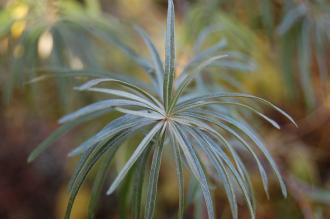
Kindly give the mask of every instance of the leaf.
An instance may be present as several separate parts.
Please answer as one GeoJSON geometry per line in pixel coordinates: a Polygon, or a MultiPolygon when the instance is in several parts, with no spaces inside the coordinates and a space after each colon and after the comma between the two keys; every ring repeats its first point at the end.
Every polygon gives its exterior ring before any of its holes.
{"type": "Polygon", "coordinates": [[[113,89],[101,88],[90,88],[85,90],[89,91],[98,92],[116,96],[122,97],[140,102],[146,105],[144,106],[159,112],[162,112],[162,109],[157,106],[148,100],[139,96],[125,91],[113,89]]]}
{"type": "Polygon", "coordinates": [[[217,101],[217,103],[222,104],[226,104],[240,106],[240,107],[248,109],[255,113],[262,118],[268,122],[274,127],[278,129],[280,129],[280,127],[278,123],[264,114],[260,112],[254,108],[248,105],[240,103],[234,102],[227,102],[217,101]]]}
{"type": "Polygon", "coordinates": [[[207,156],[209,161],[210,161],[215,168],[220,177],[218,177],[219,181],[221,182],[223,181],[224,186],[230,206],[233,218],[236,219],[238,218],[238,212],[236,198],[233,186],[228,173],[221,160],[217,160],[214,155],[210,148],[207,146],[208,144],[207,142],[203,137],[201,133],[203,133],[191,128],[188,127],[186,128],[191,135],[196,141],[197,143],[207,156]]]}
{"type": "Polygon", "coordinates": [[[95,27],[88,29],[87,29],[90,33],[98,38],[110,43],[114,45],[124,52],[128,57],[132,59],[135,63],[142,67],[146,72],[150,72],[152,71],[152,67],[150,63],[145,59],[142,57],[135,51],[119,39],[113,31],[107,26],[105,30],[106,31],[101,31],[99,28],[95,27]]]}
{"type": "Polygon", "coordinates": [[[295,65],[293,64],[295,60],[291,58],[295,55],[297,43],[296,42],[296,35],[298,34],[294,33],[296,34],[286,34],[286,35],[282,37],[281,48],[281,52],[279,56],[281,61],[281,66],[283,74],[283,80],[285,84],[286,92],[288,93],[289,99],[290,100],[294,100],[297,96],[297,92],[295,80],[294,78],[295,74],[295,68],[294,70],[295,65]]]}
{"type": "Polygon", "coordinates": [[[159,174],[161,162],[161,158],[163,150],[165,136],[164,134],[160,134],[156,143],[156,145],[154,145],[155,148],[152,161],[149,180],[148,186],[148,190],[146,202],[144,218],[148,219],[152,219],[154,214],[155,204],[156,206],[157,185],[159,174]]]}
{"type": "Polygon", "coordinates": [[[218,77],[214,75],[215,80],[217,79],[222,81],[232,87],[233,87],[233,89],[240,92],[244,92],[245,90],[245,89],[241,82],[233,77],[232,75],[222,74],[224,75],[222,75],[218,77]]]}
{"type": "Polygon", "coordinates": [[[132,215],[133,219],[140,219],[141,217],[141,212],[142,194],[143,186],[145,175],[146,167],[148,159],[148,157],[151,151],[151,147],[150,147],[145,150],[137,162],[133,178],[133,182],[132,201],[132,215]]]}
{"type": "Polygon", "coordinates": [[[165,72],[163,90],[164,88],[163,95],[164,105],[166,110],[167,110],[171,102],[171,98],[173,90],[173,82],[175,75],[175,16],[173,0],[168,0],[167,24],[166,36],[165,45],[165,72]]]}
{"type": "Polygon", "coordinates": [[[221,135],[215,130],[210,126],[198,120],[193,119],[194,117],[200,119],[201,119],[216,125],[220,127],[228,132],[234,136],[240,142],[245,146],[252,155],[256,162],[257,163],[260,174],[267,197],[269,196],[268,191],[268,178],[266,172],[263,167],[258,157],[250,146],[242,137],[229,127],[225,125],[218,121],[212,119],[211,116],[207,117],[208,116],[190,114],[192,118],[186,118],[188,117],[184,118],[191,123],[197,126],[198,128],[206,130],[216,137],[221,139],[223,141],[234,157],[235,160],[239,168],[239,164],[236,160],[235,154],[231,147],[221,135]]]}
{"type": "Polygon", "coordinates": [[[69,190],[71,190],[74,183],[77,177],[80,173],[90,156],[98,152],[97,150],[101,151],[105,149],[102,147],[108,143],[109,143],[109,147],[112,145],[122,144],[122,142],[133,134],[142,127],[145,125],[143,124],[139,124],[131,128],[127,128],[127,129],[117,133],[113,136],[108,137],[107,139],[103,139],[92,147],[90,147],[83,152],[75,171],[69,184],[69,190]]]}
{"type": "Polygon", "coordinates": [[[120,112],[131,115],[133,115],[150,119],[155,120],[160,120],[164,118],[164,116],[156,112],[155,112],[148,110],[130,110],[119,107],[116,107],[115,109],[120,112]]]}
{"type": "Polygon", "coordinates": [[[131,189],[130,189],[132,178],[132,171],[129,171],[125,179],[122,183],[118,189],[118,195],[117,193],[118,200],[119,204],[118,202],[119,219],[125,219],[129,217],[129,212],[128,210],[130,206],[131,193],[130,195],[131,189]]]}
{"type": "Polygon", "coordinates": [[[162,108],[162,104],[154,97],[146,91],[138,87],[131,83],[116,79],[108,78],[100,78],[92,80],[91,80],[82,85],[75,89],[80,90],[87,90],[100,83],[105,82],[111,82],[116,83],[128,88],[141,94],[153,101],[160,107],[162,108]]]}
{"type": "Polygon", "coordinates": [[[128,133],[130,132],[124,132],[113,139],[102,144],[99,144],[98,147],[92,148],[89,151],[85,152],[85,154],[77,167],[69,185],[70,187],[70,195],[64,219],[69,219],[70,217],[71,212],[76,196],[83,182],[87,176],[89,172],[94,165],[99,159],[109,148],[114,147],[116,148],[120,146],[126,138],[128,133]]]}
{"type": "Polygon", "coordinates": [[[328,76],[327,73],[329,72],[328,69],[326,58],[327,57],[326,53],[327,45],[326,38],[327,40],[326,32],[325,34],[322,30],[323,27],[319,25],[316,25],[316,30],[315,34],[316,42],[315,41],[316,47],[316,57],[318,65],[320,77],[321,82],[322,81],[326,81],[328,80],[328,76]]]}
{"type": "Polygon", "coordinates": [[[271,38],[272,32],[273,32],[274,20],[274,10],[275,12],[272,2],[273,1],[267,0],[260,2],[260,8],[261,22],[262,22],[264,27],[266,28],[268,36],[271,38]]]}
{"type": "MultiPolygon", "coordinates": [[[[248,207],[251,217],[251,218],[255,218],[255,204],[254,206],[255,201],[253,195],[249,189],[248,189],[250,185],[246,183],[238,173],[235,168],[231,161],[230,161],[226,155],[221,149],[221,147],[217,147],[215,142],[209,137],[208,138],[205,134],[204,136],[206,136],[207,142],[212,146],[211,149],[218,160],[223,160],[228,167],[242,191],[248,207]]],[[[244,165],[238,165],[242,167],[244,165]]]]}
{"type": "Polygon", "coordinates": [[[234,60],[227,60],[223,59],[213,63],[209,66],[214,67],[218,67],[222,69],[236,71],[242,72],[242,73],[254,71],[256,67],[256,64],[252,62],[246,62],[234,60]]]}
{"type": "Polygon", "coordinates": [[[140,156],[149,144],[152,139],[154,136],[159,130],[163,124],[160,122],[155,125],[143,139],[137,147],[135,151],[133,153],[130,158],[126,163],[110,187],[107,192],[107,195],[109,195],[113,193],[113,192],[119,185],[128,172],[129,170],[135,162],[140,156]]]}
{"type": "Polygon", "coordinates": [[[197,64],[200,64],[200,62],[212,55],[220,49],[224,49],[227,44],[227,40],[223,39],[221,41],[217,43],[213,46],[206,49],[206,50],[195,55],[192,59],[184,68],[184,69],[177,80],[180,81],[180,78],[190,70],[197,64]]]}
{"type": "Polygon", "coordinates": [[[128,115],[124,115],[124,116],[118,118],[112,121],[100,131],[84,142],[74,149],[69,153],[69,156],[75,156],[87,150],[91,147],[99,142],[111,137],[124,130],[138,126],[141,127],[145,126],[153,122],[149,120],[144,118],[137,118],[133,116],[128,115]]]}
{"type": "Polygon", "coordinates": [[[174,108],[176,105],[179,98],[182,94],[185,88],[193,81],[194,77],[213,62],[228,56],[226,55],[217,55],[219,56],[215,56],[208,59],[203,62],[196,67],[196,71],[195,69],[191,74],[187,74],[183,79],[179,86],[172,102],[171,103],[169,110],[171,112],[174,108]]]}
{"type": "Polygon", "coordinates": [[[109,149],[109,150],[104,156],[101,161],[100,166],[97,171],[96,177],[95,177],[91,192],[91,198],[89,204],[88,217],[91,219],[95,218],[96,211],[99,204],[99,200],[101,196],[102,190],[103,187],[107,177],[107,173],[109,172],[111,163],[116,151],[113,147],[109,149]]]}
{"type": "Polygon", "coordinates": [[[101,111],[97,113],[92,115],[88,115],[82,118],[76,119],[73,121],[64,125],[63,125],[57,129],[49,136],[36,147],[30,154],[28,158],[28,162],[32,162],[52,144],[58,139],[75,127],[85,122],[89,121],[98,117],[104,114],[107,111],[101,111]]]}
{"type": "Polygon", "coordinates": [[[191,109],[193,104],[199,107],[205,105],[203,106],[208,105],[208,101],[212,101],[212,99],[225,98],[239,98],[252,99],[265,104],[271,107],[281,114],[285,117],[296,126],[298,126],[290,115],[289,115],[281,109],[275,105],[268,101],[262,98],[247,94],[241,93],[218,92],[217,92],[213,94],[204,95],[197,97],[193,97],[187,100],[178,103],[175,110],[176,112],[183,111],[187,109],[191,109]]]}
{"type": "MultiPolygon", "coordinates": [[[[269,197],[268,188],[268,178],[265,170],[261,162],[251,146],[234,130],[224,124],[219,121],[214,120],[210,117],[204,116],[197,116],[197,117],[214,124],[226,131],[235,137],[251,154],[255,160],[257,164],[259,171],[267,197],[269,197]]],[[[213,129],[205,124],[205,125],[202,126],[204,127],[212,133],[218,137],[219,137],[219,134],[213,129]]],[[[201,123],[197,123],[201,126],[203,125],[201,123]]],[[[239,163],[237,162],[236,162],[237,164],[239,163]]],[[[234,156],[233,152],[232,153],[234,156]]]]}
{"type": "MultiPolygon", "coordinates": [[[[227,156],[221,149],[211,138],[206,135],[208,134],[204,134],[204,139],[207,144],[212,148],[209,149],[213,150],[213,154],[220,157],[216,158],[223,160],[229,168],[233,174],[238,184],[242,190],[247,203],[249,208],[250,212],[252,218],[255,218],[255,214],[254,199],[252,195],[252,193],[250,193],[251,190],[247,188],[251,185],[243,179],[241,178],[244,177],[244,174],[239,175],[235,169],[235,168],[232,163],[227,157],[227,156]]],[[[234,156],[234,159],[237,165],[237,169],[240,170],[243,166],[238,156],[234,156]]],[[[211,128],[206,128],[206,132],[209,134],[214,132],[211,128]]],[[[237,154],[232,150],[230,145],[228,149],[232,152],[232,156],[233,155],[237,154]]],[[[218,136],[222,136],[219,134],[213,136],[217,139],[218,136]]],[[[202,128],[206,125],[201,124],[202,128]]],[[[198,131],[196,132],[202,133],[202,131],[198,131]]],[[[228,143],[225,144],[228,145],[228,143]]]]}
{"type": "Polygon", "coordinates": [[[181,150],[178,148],[176,143],[172,136],[171,135],[170,141],[171,139],[172,150],[174,155],[176,166],[176,173],[178,181],[179,199],[179,200],[178,219],[183,219],[184,213],[184,205],[185,207],[184,200],[184,179],[182,163],[182,157],[181,150]]]}
{"type": "Polygon", "coordinates": [[[216,24],[217,25],[211,25],[203,29],[199,34],[195,42],[195,44],[193,50],[193,51],[198,52],[201,48],[204,42],[210,34],[215,33],[222,30],[223,28],[223,26],[220,26],[216,24]]]}
{"type": "Polygon", "coordinates": [[[154,67],[156,71],[157,82],[158,82],[160,94],[162,97],[163,93],[163,87],[164,69],[163,64],[160,58],[160,56],[155,46],[143,29],[137,26],[135,26],[135,29],[140,35],[143,39],[148,48],[150,53],[152,57],[152,60],[154,64],[154,67]]]}
{"type": "Polygon", "coordinates": [[[195,152],[186,136],[180,132],[178,128],[176,126],[170,125],[170,129],[173,135],[180,146],[187,160],[187,162],[190,168],[194,174],[197,180],[199,181],[202,191],[206,203],[208,214],[210,219],[214,219],[215,218],[213,206],[213,203],[209,189],[209,188],[206,177],[199,160],[195,152]]]}
{"type": "Polygon", "coordinates": [[[310,43],[311,26],[310,22],[308,20],[304,20],[303,24],[302,25],[301,31],[299,39],[298,54],[298,62],[300,74],[300,79],[303,90],[304,95],[307,106],[310,107],[315,106],[316,102],[311,75],[311,50],[310,46],[311,42],[310,43]]]}
{"type": "Polygon", "coordinates": [[[111,77],[111,78],[127,82],[133,84],[135,84],[140,87],[146,89],[150,88],[151,87],[142,81],[138,81],[136,78],[132,78],[132,76],[126,75],[124,74],[126,73],[110,72],[105,70],[86,68],[79,70],[66,68],[52,67],[48,67],[44,68],[39,68],[35,70],[38,72],[43,73],[42,75],[38,77],[34,78],[27,82],[25,84],[29,84],[41,81],[49,78],[58,77],[62,77],[67,78],[72,77],[81,78],[79,77],[86,78],[84,77],[93,78],[100,78],[111,77]],[[45,72],[52,72],[50,73],[44,73],[45,72]]]}
{"type": "Polygon", "coordinates": [[[290,10],[285,16],[282,22],[279,27],[278,26],[277,32],[281,35],[285,33],[307,12],[307,8],[306,8],[305,4],[298,4],[300,5],[290,10]]]}
{"type": "Polygon", "coordinates": [[[255,143],[265,156],[270,164],[277,177],[281,187],[282,192],[285,197],[287,196],[287,192],[285,184],[283,180],[275,162],[272,158],[263,142],[260,139],[254,132],[251,128],[249,128],[246,124],[242,122],[238,122],[238,121],[228,116],[214,112],[213,111],[213,116],[215,116],[224,121],[232,125],[236,128],[241,131],[247,136],[255,143]]]}
{"type": "MultiPolygon", "coordinates": [[[[54,44],[52,53],[53,58],[52,61],[51,66],[67,66],[67,62],[66,58],[67,58],[65,51],[66,51],[65,38],[64,40],[63,34],[59,26],[53,26],[51,29],[51,34],[52,32],[54,44]]],[[[56,84],[59,91],[59,94],[60,100],[64,106],[68,106],[69,100],[68,101],[68,96],[66,92],[68,88],[68,81],[63,78],[57,76],[56,80],[56,84]]]]}
{"type": "Polygon", "coordinates": [[[111,99],[109,100],[105,100],[96,102],[92,104],[86,106],[74,112],[68,114],[59,119],[59,123],[61,124],[73,121],[87,115],[93,114],[97,113],[102,110],[107,110],[107,112],[113,111],[114,106],[137,106],[141,107],[145,106],[145,105],[139,102],[129,100],[121,99],[111,99]]]}

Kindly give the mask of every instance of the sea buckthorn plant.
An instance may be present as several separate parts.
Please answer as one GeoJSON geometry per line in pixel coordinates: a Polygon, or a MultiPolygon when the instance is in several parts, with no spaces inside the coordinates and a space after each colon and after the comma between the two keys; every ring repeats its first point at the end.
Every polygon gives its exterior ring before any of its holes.
{"type": "Polygon", "coordinates": [[[261,155],[266,159],[277,178],[283,195],[287,196],[286,186],[274,161],[262,141],[240,113],[230,107],[252,112],[279,129],[279,125],[257,109],[262,105],[271,107],[295,124],[292,118],[281,109],[266,100],[249,94],[214,91],[210,93],[197,92],[194,88],[196,77],[204,72],[215,61],[228,58],[225,54],[209,57],[205,53],[197,54],[198,58],[193,59],[176,78],[175,25],[175,17],[173,0],[168,0],[167,27],[165,45],[165,59],[164,64],[155,46],[148,35],[139,27],[135,28],[143,39],[152,57],[152,64],[140,60],[151,80],[150,86],[139,86],[139,82],[132,82],[111,78],[97,78],[86,82],[75,89],[79,91],[101,93],[109,96],[109,98],[84,107],[61,118],[59,122],[63,125],[36,148],[29,157],[29,161],[33,160],[52,143],[63,134],[79,124],[95,119],[107,113],[117,112],[119,116],[111,121],[102,129],[70,152],[69,156],[80,156],[80,160],[69,184],[70,197],[68,202],[65,218],[70,218],[71,210],[80,187],[93,168],[96,172],[90,204],[89,217],[94,218],[97,207],[97,201],[102,193],[102,188],[106,180],[110,165],[120,147],[129,140],[139,135],[143,137],[108,189],[106,194],[111,195],[123,182],[130,171],[132,171],[131,214],[133,218],[154,218],[159,174],[164,148],[169,147],[175,161],[179,195],[178,218],[183,218],[186,204],[184,192],[185,178],[183,172],[187,169],[200,185],[200,191],[203,196],[209,219],[216,218],[212,196],[210,180],[223,186],[227,197],[233,218],[238,218],[238,192],[244,198],[252,219],[256,217],[254,195],[246,165],[231,140],[234,139],[255,161],[262,180],[264,190],[268,196],[268,174],[261,160],[261,155]],[[147,186],[143,187],[145,174],[148,176],[147,186]],[[100,85],[108,83],[109,87],[100,85]],[[150,164],[147,158],[151,158],[150,164]]]}

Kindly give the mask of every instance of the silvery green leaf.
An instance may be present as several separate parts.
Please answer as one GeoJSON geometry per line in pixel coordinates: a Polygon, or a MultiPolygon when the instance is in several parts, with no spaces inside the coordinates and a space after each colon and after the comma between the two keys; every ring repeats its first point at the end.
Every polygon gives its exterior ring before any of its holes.
{"type": "Polygon", "coordinates": [[[215,25],[210,25],[202,30],[199,34],[195,42],[195,44],[193,48],[193,51],[197,52],[200,51],[201,48],[203,44],[209,35],[216,32],[221,31],[223,28],[223,26],[215,25]]]}
{"type": "Polygon", "coordinates": [[[226,101],[228,102],[226,102],[220,101],[216,103],[228,105],[233,105],[240,106],[240,107],[248,109],[255,113],[262,118],[268,122],[273,126],[278,129],[280,129],[280,127],[278,123],[272,119],[260,112],[254,108],[246,104],[239,103],[235,102],[230,102],[226,101]]]}
{"type": "Polygon", "coordinates": [[[64,123],[73,121],[87,115],[97,113],[102,110],[113,111],[113,107],[122,106],[135,106],[144,107],[145,105],[139,102],[134,101],[130,100],[120,99],[108,99],[110,100],[105,100],[94,103],[84,107],[74,112],[68,114],[59,119],[59,123],[62,124],[64,123]]]}
{"type": "Polygon", "coordinates": [[[137,162],[136,165],[133,177],[133,182],[132,201],[133,199],[132,206],[132,215],[133,219],[140,219],[142,215],[141,214],[142,197],[142,193],[145,175],[148,158],[151,151],[151,147],[144,152],[143,153],[137,162]]]}
{"type": "Polygon", "coordinates": [[[115,107],[116,111],[131,115],[134,115],[139,117],[143,117],[154,120],[160,120],[164,119],[164,116],[157,112],[156,112],[149,110],[132,110],[126,109],[119,107],[115,107]]]}
{"type": "Polygon", "coordinates": [[[111,137],[124,130],[135,127],[138,125],[141,127],[145,126],[153,122],[145,118],[137,118],[134,116],[129,115],[125,115],[116,119],[111,122],[100,131],[84,142],[74,149],[69,153],[69,156],[75,156],[87,150],[91,147],[99,142],[111,137]]]}
{"type": "Polygon", "coordinates": [[[246,125],[243,121],[238,121],[228,116],[214,112],[213,113],[212,115],[228,123],[236,128],[241,131],[252,140],[253,143],[257,145],[259,149],[260,149],[267,159],[267,160],[270,164],[280,184],[282,192],[285,197],[287,196],[287,192],[285,184],[283,180],[275,162],[272,158],[268,151],[266,147],[260,139],[253,130],[246,125]]]}
{"type": "Polygon", "coordinates": [[[97,79],[91,80],[80,86],[75,89],[80,90],[87,90],[91,88],[100,83],[106,82],[110,82],[118,84],[128,88],[139,93],[153,101],[160,107],[162,107],[162,104],[153,96],[146,91],[135,85],[131,83],[116,79],[108,78],[99,78],[97,79]]]}
{"type": "Polygon", "coordinates": [[[186,158],[188,164],[191,170],[194,174],[197,180],[199,181],[205,201],[207,208],[208,214],[210,219],[214,219],[215,218],[214,214],[213,203],[206,177],[197,155],[190,143],[190,142],[184,134],[182,134],[176,126],[171,126],[172,135],[173,135],[180,146],[186,158]]]}
{"type": "MultiPolygon", "coordinates": [[[[315,45],[316,43],[316,57],[319,69],[321,82],[322,81],[326,81],[328,80],[328,76],[327,73],[329,72],[327,63],[326,58],[327,39],[326,32],[325,34],[322,30],[323,27],[321,25],[317,25],[316,23],[316,30],[315,34],[316,40],[315,45]]],[[[329,37],[330,39],[330,34],[329,37]]]]}
{"type": "Polygon", "coordinates": [[[84,180],[94,165],[99,159],[109,148],[114,147],[116,148],[120,146],[125,139],[126,141],[126,139],[128,132],[125,132],[108,142],[102,143],[104,144],[99,144],[98,147],[92,148],[88,151],[85,154],[82,158],[82,159],[79,163],[73,176],[72,177],[70,184],[70,195],[65,214],[65,219],[69,219],[70,217],[71,212],[76,196],[84,180]]]}
{"type": "Polygon", "coordinates": [[[227,55],[219,55],[217,56],[216,56],[209,58],[197,66],[195,70],[190,74],[185,75],[182,80],[183,81],[179,83],[178,88],[172,101],[170,105],[169,112],[170,112],[174,109],[176,104],[183,92],[186,87],[193,81],[194,77],[198,74],[205,68],[213,62],[220,59],[227,57],[227,55]]]}
{"type": "Polygon", "coordinates": [[[75,127],[81,124],[96,118],[107,112],[105,111],[101,111],[97,113],[92,115],[88,115],[82,118],[79,118],[69,123],[63,125],[57,129],[49,136],[36,147],[30,154],[28,158],[28,162],[32,162],[34,160],[52,144],[58,139],[75,127]]]}
{"type": "MultiPolygon", "coordinates": [[[[248,143],[238,134],[232,129],[219,121],[217,121],[209,117],[197,114],[193,115],[191,113],[191,117],[185,117],[186,120],[200,128],[206,130],[216,136],[221,138],[220,134],[217,131],[207,124],[197,119],[201,119],[203,120],[211,123],[220,127],[231,134],[232,135],[247,148],[255,160],[257,164],[263,184],[267,197],[269,196],[268,191],[268,178],[265,170],[258,157],[254,151],[248,143]]],[[[229,145],[228,149],[231,150],[229,145]]],[[[231,155],[234,155],[233,151],[231,155]]],[[[227,146],[227,144],[224,145],[227,146]]]]}
{"type": "Polygon", "coordinates": [[[101,162],[96,174],[92,188],[91,193],[91,197],[89,202],[88,215],[89,219],[94,219],[99,204],[99,200],[103,191],[102,190],[106,181],[107,177],[107,173],[108,173],[110,169],[111,161],[112,161],[116,151],[113,147],[109,149],[109,150],[100,161],[101,162]]]}
{"type": "Polygon", "coordinates": [[[103,88],[90,88],[86,90],[89,91],[90,91],[103,93],[116,96],[122,97],[140,102],[145,104],[145,106],[152,109],[157,111],[162,112],[163,110],[154,104],[150,101],[135,94],[120,90],[103,88]]]}
{"type": "Polygon", "coordinates": [[[163,150],[165,135],[161,133],[159,137],[158,135],[158,140],[154,146],[155,147],[153,156],[152,160],[150,173],[148,185],[148,190],[146,202],[144,218],[148,219],[152,219],[154,214],[155,204],[156,206],[157,186],[158,180],[161,162],[161,161],[163,150]]]}
{"type": "Polygon", "coordinates": [[[97,36],[102,39],[114,45],[124,52],[124,53],[136,63],[143,68],[146,72],[150,73],[152,70],[152,66],[147,60],[142,57],[135,51],[127,45],[120,40],[113,32],[108,29],[105,31],[101,31],[97,28],[93,28],[93,30],[91,32],[92,34],[97,36]]]}
{"type": "Polygon", "coordinates": [[[197,143],[207,156],[210,161],[215,168],[217,172],[220,176],[220,180],[218,181],[223,181],[224,186],[230,205],[233,218],[236,219],[238,218],[238,212],[236,198],[233,186],[231,182],[230,176],[228,173],[221,160],[217,160],[214,155],[210,148],[209,149],[208,144],[203,137],[200,131],[188,127],[186,128],[191,135],[196,141],[197,143]]]}
{"type": "Polygon", "coordinates": [[[148,35],[147,34],[143,29],[137,26],[135,28],[136,30],[140,35],[143,39],[148,48],[152,58],[156,72],[157,81],[158,83],[161,96],[163,95],[163,87],[164,69],[163,64],[160,58],[160,56],[155,46],[148,35]]]}
{"type": "Polygon", "coordinates": [[[299,19],[303,17],[307,11],[307,6],[306,8],[305,4],[298,4],[300,5],[292,9],[287,13],[282,22],[278,28],[277,31],[280,35],[282,35],[288,31],[299,19]]]}
{"type": "Polygon", "coordinates": [[[250,72],[254,70],[255,70],[256,67],[254,63],[249,62],[245,62],[233,60],[220,60],[210,65],[213,67],[218,67],[225,70],[232,70],[242,72],[250,72]]]}
{"type": "Polygon", "coordinates": [[[180,148],[177,145],[177,144],[172,135],[170,135],[170,144],[172,145],[172,149],[174,156],[176,167],[176,173],[178,180],[179,204],[178,215],[178,219],[183,219],[184,213],[184,179],[182,163],[182,159],[183,159],[180,148]]]}
{"type": "Polygon", "coordinates": [[[180,79],[183,75],[188,73],[188,71],[192,69],[195,66],[199,64],[204,60],[208,58],[216,52],[221,49],[225,48],[226,44],[227,46],[227,41],[224,39],[221,40],[221,41],[217,43],[213,46],[206,49],[205,51],[201,52],[194,56],[184,68],[177,81],[179,82],[183,79],[180,79]]]}
{"type": "MultiPolygon", "coordinates": [[[[211,147],[211,149],[218,160],[223,160],[233,175],[243,194],[249,209],[250,214],[252,218],[255,218],[255,207],[254,203],[255,203],[254,197],[249,188],[249,184],[246,183],[240,174],[236,171],[235,167],[230,160],[226,155],[224,151],[219,147],[216,144],[211,138],[206,135],[204,135],[208,143],[211,147]]],[[[242,167],[245,165],[239,165],[242,167]]]]}
{"type": "Polygon", "coordinates": [[[230,74],[224,74],[220,76],[216,76],[214,73],[213,77],[215,77],[215,78],[220,80],[226,83],[232,87],[237,91],[241,92],[245,91],[245,89],[243,85],[240,81],[236,79],[230,74]]]}
{"type": "Polygon", "coordinates": [[[262,98],[254,96],[254,95],[239,93],[220,92],[214,93],[216,94],[203,95],[199,97],[194,97],[192,98],[178,103],[175,110],[177,111],[190,108],[192,104],[194,104],[198,103],[198,106],[206,105],[208,104],[204,104],[209,100],[221,98],[238,98],[251,99],[265,104],[271,107],[281,114],[285,117],[296,126],[298,126],[297,125],[291,116],[275,105],[268,101],[262,98]]]}
{"type": "Polygon", "coordinates": [[[167,24],[166,36],[165,45],[165,71],[163,89],[164,89],[163,93],[163,97],[165,108],[166,109],[168,108],[171,102],[172,93],[173,89],[173,83],[175,76],[175,22],[175,16],[173,0],[168,0],[167,24]]]}
{"type": "MultiPolygon", "coordinates": [[[[269,197],[268,186],[268,178],[266,172],[261,163],[261,162],[256,154],[249,144],[237,133],[232,129],[224,124],[211,118],[212,117],[200,116],[199,117],[199,118],[212,123],[220,127],[232,135],[245,147],[251,154],[256,162],[258,166],[259,171],[267,197],[269,197]]],[[[217,132],[210,127],[206,125],[202,125],[208,129],[207,130],[214,132],[212,133],[214,134],[217,132]]],[[[200,126],[202,126],[201,125],[199,122],[200,126]]],[[[244,175],[242,174],[241,174],[242,176],[244,175]]]]}
{"type": "Polygon", "coordinates": [[[301,85],[302,85],[305,99],[306,102],[309,107],[315,106],[316,102],[311,75],[311,42],[311,36],[312,24],[306,19],[305,19],[302,24],[301,32],[299,38],[298,45],[298,64],[299,68],[301,85]]]}
{"type": "Polygon", "coordinates": [[[80,70],[65,68],[52,67],[49,67],[45,68],[40,68],[36,69],[36,71],[41,73],[46,72],[52,72],[50,73],[46,73],[41,75],[41,76],[33,78],[29,81],[25,83],[28,84],[38,82],[49,78],[56,77],[71,78],[69,77],[78,78],[86,78],[84,77],[93,78],[111,78],[133,84],[144,89],[148,89],[152,91],[152,90],[149,85],[142,81],[137,80],[137,78],[132,78],[132,76],[124,75],[128,73],[126,73],[110,72],[105,70],[86,68],[80,70]]]}
{"type": "Polygon", "coordinates": [[[152,139],[162,126],[163,125],[162,122],[160,122],[155,125],[143,139],[140,143],[136,148],[136,149],[133,153],[130,158],[126,163],[110,187],[107,192],[108,195],[112,194],[113,192],[119,185],[128,172],[129,170],[135,162],[143,152],[149,144],[152,139]]]}

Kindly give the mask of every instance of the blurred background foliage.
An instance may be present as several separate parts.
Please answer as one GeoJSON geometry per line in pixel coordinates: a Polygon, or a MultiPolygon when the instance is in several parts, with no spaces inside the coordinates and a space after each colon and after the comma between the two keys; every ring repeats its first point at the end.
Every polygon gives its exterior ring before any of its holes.
{"type": "MultiPolygon", "coordinates": [[[[0,149],[0,218],[20,219],[39,218],[62,218],[66,206],[67,194],[66,184],[73,169],[74,160],[65,159],[68,150],[103,124],[93,124],[80,128],[59,141],[33,164],[26,165],[27,153],[57,127],[57,118],[65,113],[91,102],[95,97],[91,95],[77,95],[72,87],[91,77],[108,76],[130,80],[143,76],[141,68],[148,54],[141,40],[132,28],[133,23],[142,26],[151,34],[158,47],[162,49],[167,0],[109,0],[10,0],[0,2],[0,149]]],[[[178,68],[189,61],[196,53],[208,47],[227,52],[232,58],[214,64],[222,67],[220,72],[213,72],[199,79],[211,82],[210,87],[199,89],[212,89],[212,84],[220,85],[222,89],[252,93],[270,100],[281,106],[297,120],[300,129],[294,129],[280,120],[284,132],[273,131],[266,124],[256,124],[281,169],[289,189],[289,199],[282,199],[276,185],[272,188],[270,201],[262,194],[259,177],[253,177],[258,201],[257,218],[303,218],[307,219],[330,218],[330,138],[329,134],[330,120],[330,92],[329,88],[330,50],[330,2],[325,0],[176,0],[177,20],[178,68]]],[[[161,169],[157,218],[174,218],[177,206],[175,174],[171,162],[167,162],[161,169]]],[[[125,218],[125,199],[115,195],[110,197],[103,196],[97,218],[125,218]]],[[[91,186],[87,180],[78,197],[72,218],[85,218],[91,186]]],[[[229,207],[222,189],[215,189],[215,202],[222,218],[230,218],[229,207]]],[[[193,203],[186,209],[186,218],[193,218],[194,212],[201,212],[199,218],[205,217],[205,210],[197,193],[193,203]]],[[[121,151],[114,166],[120,167],[130,151],[121,151]]],[[[240,208],[241,218],[248,218],[247,210],[243,204],[240,208]]],[[[264,112],[277,118],[274,112],[270,111],[264,112]]],[[[257,171],[251,166],[251,173],[256,175],[257,171]]]]}

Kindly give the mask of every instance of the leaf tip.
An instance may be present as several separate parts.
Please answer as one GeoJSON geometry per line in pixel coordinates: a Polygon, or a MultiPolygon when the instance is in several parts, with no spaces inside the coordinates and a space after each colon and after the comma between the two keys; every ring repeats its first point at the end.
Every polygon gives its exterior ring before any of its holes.
{"type": "Polygon", "coordinates": [[[298,127],[299,129],[299,126],[292,118],[292,121],[291,121],[297,129],[298,127]]]}
{"type": "Polygon", "coordinates": [[[58,124],[62,125],[63,124],[68,121],[66,116],[61,117],[58,121],[58,124]]]}
{"type": "Polygon", "coordinates": [[[266,197],[268,201],[270,200],[270,196],[268,190],[266,193],[266,197]]]}
{"type": "Polygon", "coordinates": [[[34,153],[33,155],[32,153],[28,156],[27,161],[27,163],[32,163],[35,159],[34,153]]]}
{"type": "Polygon", "coordinates": [[[79,154],[79,151],[75,149],[71,151],[70,151],[67,156],[70,157],[70,158],[75,156],[79,154]]]}
{"type": "Polygon", "coordinates": [[[71,118],[67,116],[69,115],[65,115],[58,120],[58,124],[62,125],[63,124],[71,120],[72,120],[72,118],[70,119],[71,118]]]}
{"type": "Polygon", "coordinates": [[[113,186],[111,186],[106,193],[107,196],[108,194],[108,196],[112,194],[114,191],[113,186]]]}
{"type": "Polygon", "coordinates": [[[81,86],[75,87],[74,86],[73,90],[81,91],[85,89],[84,87],[86,86],[82,85],[81,86]]]}

